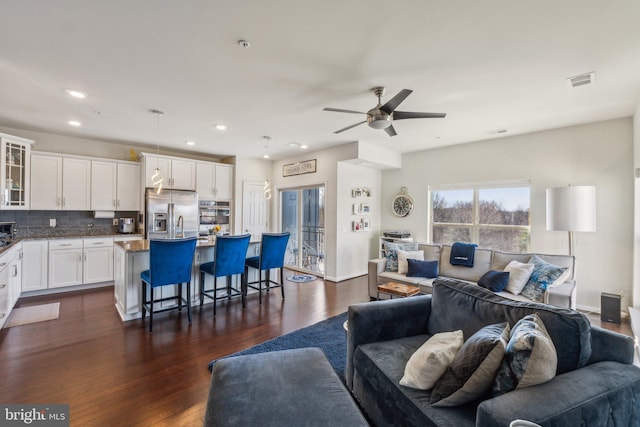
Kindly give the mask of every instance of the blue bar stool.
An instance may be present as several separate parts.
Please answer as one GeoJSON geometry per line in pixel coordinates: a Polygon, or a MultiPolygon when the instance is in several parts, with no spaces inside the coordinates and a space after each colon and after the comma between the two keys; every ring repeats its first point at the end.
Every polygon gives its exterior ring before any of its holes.
{"type": "Polygon", "coordinates": [[[152,332],[153,314],[173,309],[182,310],[182,304],[185,303],[187,308],[189,323],[191,323],[191,299],[190,284],[192,267],[197,238],[188,238],[190,239],[150,240],[150,269],[140,273],[142,284],[142,317],[144,321],[147,311],[149,315],[149,332],[152,332]],[[178,285],[178,296],[155,299],[154,288],[168,285],[178,285]],[[154,303],[177,299],[177,305],[167,308],[153,311],[154,303]],[[186,300],[182,295],[182,283],[186,283],[186,300]],[[147,284],[150,288],[150,294],[151,298],[147,301],[147,284]]]}
{"type": "Polygon", "coordinates": [[[245,270],[244,266],[250,239],[250,234],[234,236],[220,236],[216,237],[214,254],[214,261],[201,264],[200,269],[200,306],[203,306],[205,296],[214,300],[213,316],[216,316],[216,300],[225,298],[229,299],[236,296],[241,296],[242,300],[243,308],[245,307],[246,285],[245,270]],[[231,285],[231,277],[236,274],[240,274],[240,289],[233,288],[231,285]],[[206,274],[212,275],[214,279],[213,288],[206,289],[205,284],[206,274]],[[226,277],[226,285],[223,287],[217,287],[217,277],[226,277]],[[218,297],[218,291],[226,291],[226,295],[218,297]]]}
{"type": "Polygon", "coordinates": [[[262,285],[263,280],[261,272],[266,271],[265,276],[265,281],[266,285],[264,290],[269,291],[269,289],[280,287],[283,300],[285,296],[284,291],[284,282],[283,278],[284,260],[286,250],[290,235],[289,231],[282,233],[263,233],[261,243],[260,255],[257,257],[246,258],[245,264],[247,272],[249,267],[259,270],[259,280],[253,282],[247,283],[247,286],[257,290],[259,294],[259,302],[261,305],[262,285]],[[270,279],[270,269],[280,269],[280,283],[274,281],[270,279]],[[252,285],[258,282],[258,287],[252,285]]]}

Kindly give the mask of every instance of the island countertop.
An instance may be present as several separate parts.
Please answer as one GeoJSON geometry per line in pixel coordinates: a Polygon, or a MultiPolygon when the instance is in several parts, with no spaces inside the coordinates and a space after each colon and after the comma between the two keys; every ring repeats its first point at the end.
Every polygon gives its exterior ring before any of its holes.
{"type": "MultiPolygon", "coordinates": [[[[133,240],[118,242],[114,242],[114,246],[118,246],[127,252],[140,252],[149,251],[150,247],[149,240],[143,239],[138,240],[133,240]]],[[[201,248],[214,247],[216,239],[214,235],[210,237],[198,238],[197,242],[196,249],[201,248]]],[[[260,243],[260,236],[251,236],[250,244],[260,243]]]]}

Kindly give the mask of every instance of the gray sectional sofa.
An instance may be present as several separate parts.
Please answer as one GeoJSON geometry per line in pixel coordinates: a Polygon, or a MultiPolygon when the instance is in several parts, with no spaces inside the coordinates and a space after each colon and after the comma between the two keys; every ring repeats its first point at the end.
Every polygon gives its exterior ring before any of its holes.
{"type": "MultiPolygon", "coordinates": [[[[544,303],[560,307],[576,309],[575,257],[566,255],[554,255],[527,253],[512,253],[480,248],[476,248],[473,268],[450,264],[451,246],[422,243],[418,243],[418,249],[423,251],[425,261],[439,261],[439,277],[458,279],[475,283],[489,270],[503,270],[510,261],[514,260],[525,263],[530,259],[532,255],[537,255],[547,262],[557,266],[569,268],[571,272],[567,281],[556,287],[547,290],[544,295],[544,303]]],[[[368,261],[368,278],[369,294],[371,298],[377,298],[377,286],[382,283],[391,282],[419,285],[422,294],[430,294],[434,280],[420,277],[408,277],[404,274],[393,272],[385,271],[387,258],[379,258],[368,261]]],[[[496,293],[508,299],[530,302],[527,298],[521,295],[515,295],[506,291],[496,293]]]]}
{"type": "Polygon", "coordinates": [[[346,381],[367,417],[377,426],[508,426],[514,419],[523,419],[545,426],[640,426],[640,369],[633,365],[634,343],[629,337],[592,326],[585,316],[575,311],[542,304],[508,300],[476,285],[449,279],[437,279],[433,285],[433,294],[353,305],[349,308],[348,323],[346,381]],[[430,390],[418,390],[398,385],[408,359],[429,337],[440,332],[462,330],[465,340],[486,325],[507,321],[512,327],[521,318],[535,312],[543,321],[557,351],[557,375],[545,383],[513,390],[493,398],[490,392],[481,398],[462,406],[436,407],[430,403],[430,390]]]}

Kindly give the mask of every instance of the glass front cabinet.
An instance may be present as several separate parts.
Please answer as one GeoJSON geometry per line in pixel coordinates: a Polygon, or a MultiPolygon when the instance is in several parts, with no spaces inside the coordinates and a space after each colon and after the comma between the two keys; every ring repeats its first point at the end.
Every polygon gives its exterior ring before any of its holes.
{"type": "Polygon", "coordinates": [[[1,194],[0,205],[0,209],[8,210],[29,209],[29,187],[30,165],[30,152],[33,141],[23,138],[0,133],[0,169],[2,173],[0,184],[1,194]]]}

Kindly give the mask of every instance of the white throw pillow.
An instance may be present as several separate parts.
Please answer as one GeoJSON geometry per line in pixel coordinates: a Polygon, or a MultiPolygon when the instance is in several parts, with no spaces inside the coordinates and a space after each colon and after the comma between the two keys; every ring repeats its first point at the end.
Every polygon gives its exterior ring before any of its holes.
{"type": "Polygon", "coordinates": [[[463,342],[463,332],[460,330],[457,331],[440,333],[434,335],[422,345],[419,349],[414,352],[405,366],[404,375],[400,381],[400,385],[423,390],[431,389],[439,378],[443,375],[455,357],[462,346],[463,342]]]}
{"type": "Polygon", "coordinates": [[[505,290],[515,295],[520,294],[522,290],[527,283],[534,269],[534,264],[521,263],[513,259],[505,268],[504,271],[509,272],[509,276],[508,283],[505,290]]]}
{"type": "Polygon", "coordinates": [[[424,262],[424,252],[420,250],[418,251],[406,251],[398,249],[397,251],[398,265],[398,274],[408,274],[408,264],[407,259],[416,259],[424,262]]]}

